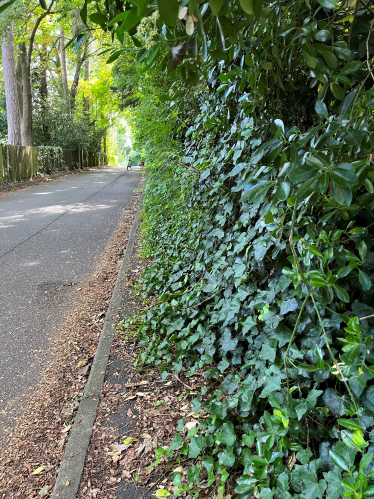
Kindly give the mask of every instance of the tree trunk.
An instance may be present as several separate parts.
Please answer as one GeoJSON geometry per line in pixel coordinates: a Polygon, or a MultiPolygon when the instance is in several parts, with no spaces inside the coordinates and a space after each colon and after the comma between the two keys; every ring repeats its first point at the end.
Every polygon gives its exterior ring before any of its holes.
{"type": "MultiPolygon", "coordinates": [[[[85,72],[84,78],[87,83],[90,79],[90,61],[88,57],[85,61],[85,72]]],[[[84,97],[84,107],[86,112],[89,113],[90,109],[90,102],[89,95],[88,95],[84,97]]]]}
{"type": "Polygon", "coordinates": [[[22,117],[23,109],[23,100],[22,89],[23,85],[22,84],[22,70],[20,58],[19,56],[18,59],[16,70],[17,84],[18,96],[20,112],[21,119],[21,123],[22,123],[23,115],[22,117]]]}
{"type": "Polygon", "coordinates": [[[70,96],[71,108],[73,110],[75,106],[75,101],[79,83],[81,69],[82,69],[83,65],[89,56],[89,47],[90,39],[91,38],[87,37],[84,45],[83,54],[78,52],[78,56],[76,66],[73,82],[71,86],[70,92],[70,96]]]}
{"type": "Polygon", "coordinates": [[[25,42],[19,44],[19,48],[20,52],[19,57],[22,70],[22,93],[23,107],[21,129],[22,145],[33,146],[32,114],[32,92],[30,68],[29,60],[25,42]]]}
{"type": "Polygon", "coordinates": [[[103,138],[103,151],[106,156],[107,153],[107,136],[106,138],[107,133],[106,130],[105,130],[103,138]]]}
{"type": "Polygon", "coordinates": [[[75,105],[75,101],[79,83],[80,76],[80,72],[83,65],[84,61],[83,57],[78,59],[76,66],[76,68],[73,81],[71,86],[70,95],[71,109],[74,109],[75,105]]]}
{"type": "Polygon", "coordinates": [[[65,34],[63,29],[61,29],[60,44],[61,59],[62,73],[62,83],[63,91],[65,99],[68,99],[69,92],[68,88],[67,67],[66,57],[65,44],[65,34]]]}
{"type": "Polygon", "coordinates": [[[13,28],[10,28],[2,42],[2,53],[3,65],[4,81],[7,113],[8,135],[8,143],[14,145],[20,145],[22,140],[21,133],[21,117],[18,96],[16,71],[15,62],[13,28]]]}
{"type": "Polygon", "coordinates": [[[47,73],[48,58],[46,49],[47,48],[43,47],[41,52],[40,53],[40,70],[39,74],[40,80],[40,85],[39,89],[41,98],[44,103],[47,100],[48,96],[47,73]]]}

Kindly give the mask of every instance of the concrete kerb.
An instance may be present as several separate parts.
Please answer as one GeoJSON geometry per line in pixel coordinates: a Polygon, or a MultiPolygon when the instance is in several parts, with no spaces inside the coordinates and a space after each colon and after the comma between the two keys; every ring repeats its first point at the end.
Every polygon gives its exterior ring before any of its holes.
{"type": "Polygon", "coordinates": [[[105,373],[116,328],[116,317],[119,313],[127,275],[134,246],[135,237],[139,223],[140,214],[143,198],[142,194],[133,226],[131,230],[126,249],[100,336],[98,346],[83,397],[80,403],[61,463],[52,494],[52,499],[75,499],[79,488],[81,477],[83,472],[87,449],[90,442],[100,395],[105,377],[105,373]]]}

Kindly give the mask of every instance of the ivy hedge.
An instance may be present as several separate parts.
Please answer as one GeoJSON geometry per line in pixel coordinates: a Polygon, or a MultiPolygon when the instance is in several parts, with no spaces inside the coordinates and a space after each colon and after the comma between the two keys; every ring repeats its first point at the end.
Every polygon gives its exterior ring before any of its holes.
{"type": "Polygon", "coordinates": [[[149,175],[145,205],[145,237],[147,254],[154,261],[142,278],[143,289],[160,300],[145,314],[137,335],[145,348],[138,362],[161,366],[164,379],[172,372],[193,375],[199,368],[213,383],[193,400],[193,411],[205,417],[184,437],[182,419],[169,451],[158,450],[158,456],[184,455],[197,461],[188,469],[189,486],[181,484],[181,473],[174,472],[175,496],[189,490],[198,497],[198,484],[205,479],[209,487],[219,481],[218,493],[222,495],[228,478],[235,473],[237,498],[284,499],[363,498],[374,496],[374,376],[373,235],[374,220],[373,119],[373,6],[362,0],[294,0],[267,2],[259,0],[159,1],[158,33],[146,47],[143,35],[136,37],[136,25],[158,7],[144,2],[107,3],[93,21],[114,32],[121,44],[126,30],[130,33],[145,71],[166,72],[169,79],[162,94],[152,100],[160,121],[170,116],[176,127],[161,142],[145,136],[144,116],[134,136],[147,140],[149,175]]]}

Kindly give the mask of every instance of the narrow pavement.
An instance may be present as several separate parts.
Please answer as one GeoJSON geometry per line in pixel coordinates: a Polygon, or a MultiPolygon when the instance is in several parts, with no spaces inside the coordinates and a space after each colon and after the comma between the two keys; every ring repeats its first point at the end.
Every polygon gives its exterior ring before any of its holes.
{"type": "Polygon", "coordinates": [[[16,401],[25,394],[30,393],[38,382],[42,359],[48,350],[51,341],[74,304],[78,287],[88,279],[105,248],[108,240],[116,229],[137,185],[139,171],[128,171],[123,167],[116,167],[79,174],[19,191],[0,196],[0,423],[0,437],[8,421],[6,408],[9,403],[16,401]]]}

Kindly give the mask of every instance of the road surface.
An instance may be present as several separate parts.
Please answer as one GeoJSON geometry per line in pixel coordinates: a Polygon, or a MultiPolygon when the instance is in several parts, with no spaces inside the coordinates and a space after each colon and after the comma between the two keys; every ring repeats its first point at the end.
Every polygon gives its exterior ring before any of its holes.
{"type": "Polygon", "coordinates": [[[74,303],[77,286],[86,281],[92,272],[110,237],[116,229],[137,185],[138,171],[127,171],[122,166],[83,173],[0,196],[0,396],[0,437],[8,420],[4,412],[7,405],[32,389],[38,383],[38,352],[48,350],[51,340],[74,303]]]}

